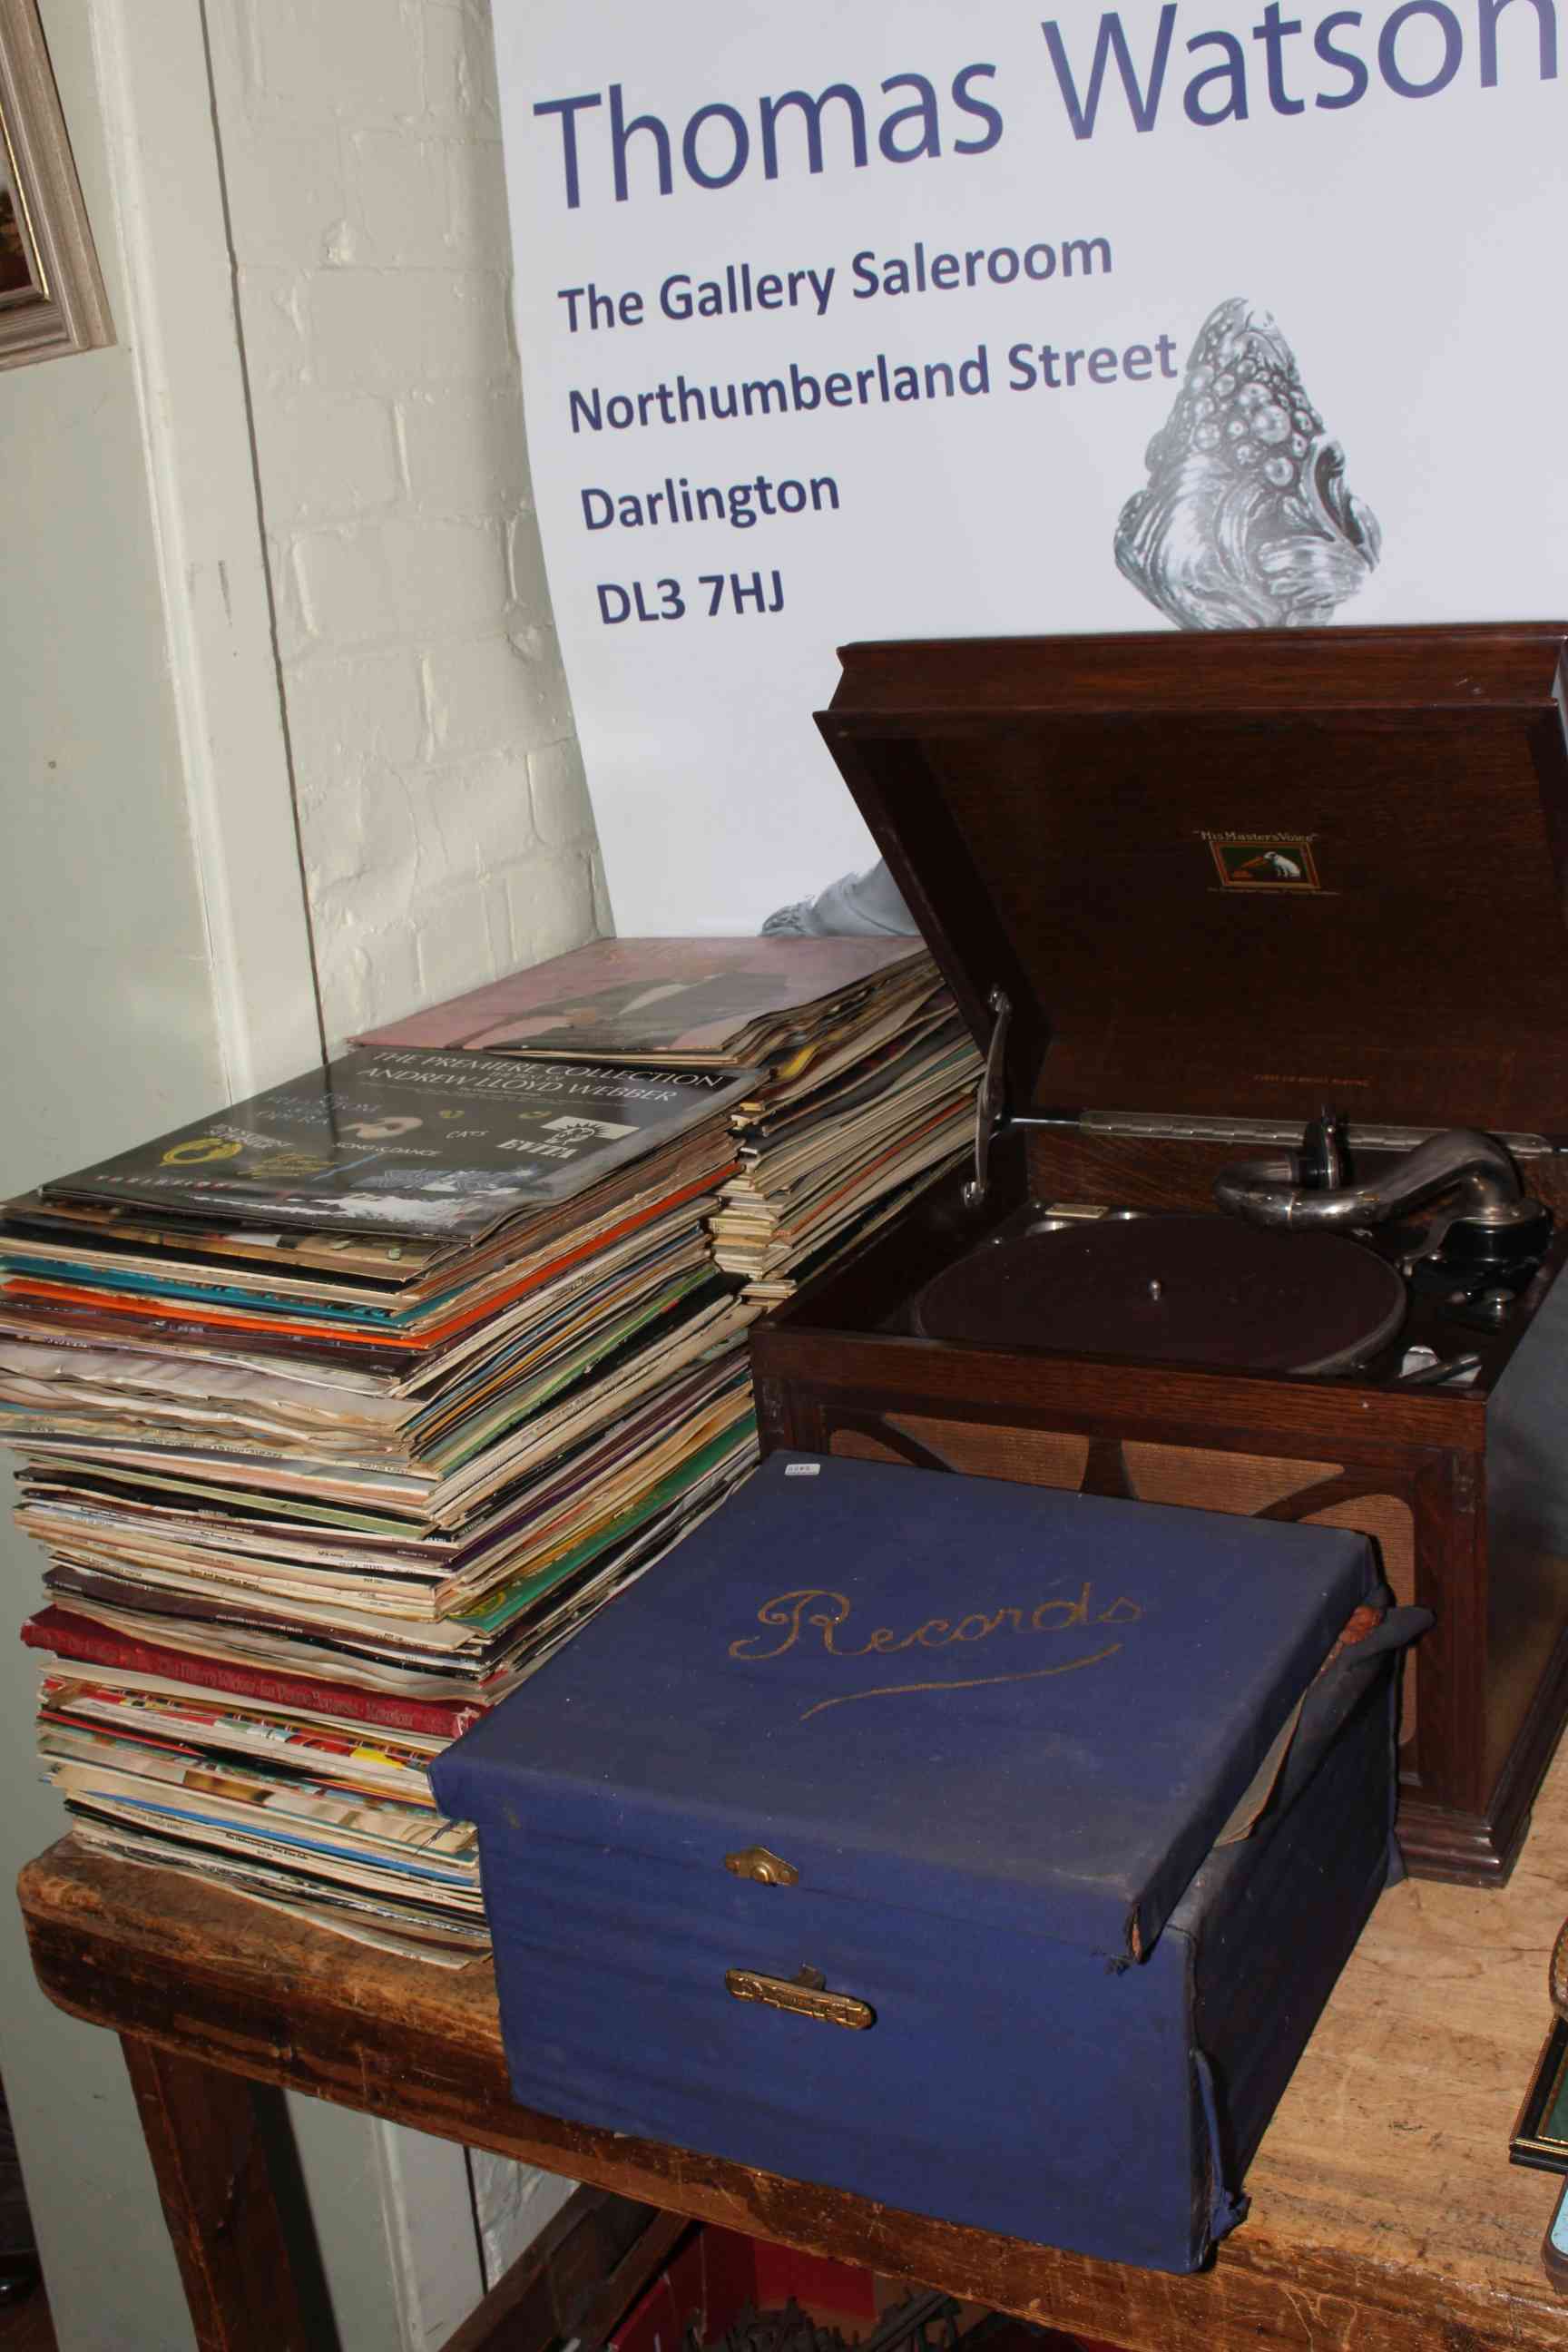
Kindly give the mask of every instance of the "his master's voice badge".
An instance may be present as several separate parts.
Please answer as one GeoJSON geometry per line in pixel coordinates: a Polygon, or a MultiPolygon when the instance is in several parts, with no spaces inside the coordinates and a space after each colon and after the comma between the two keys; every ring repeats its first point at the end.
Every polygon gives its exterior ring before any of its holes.
{"type": "Polygon", "coordinates": [[[1312,850],[1313,836],[1260,834],[1205,832],[1202,836],[1209,846],[1221,886],[1231,890],[1318,891],[1321,887],[1312,850]]]}

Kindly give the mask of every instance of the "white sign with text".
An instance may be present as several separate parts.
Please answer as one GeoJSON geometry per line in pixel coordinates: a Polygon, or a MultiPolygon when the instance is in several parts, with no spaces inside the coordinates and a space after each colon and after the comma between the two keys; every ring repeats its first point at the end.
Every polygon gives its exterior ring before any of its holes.
{"type": "Polygon", "coordinates": [[[1568,139],[1554,0],[1409,0],[1363,10],[1155,0],[1047,16],[997,0],[765,8],[750,0],[494,2],[531,470],[556,616],[621,933],[741,930],[875,854],[811,719],[836,685],[835,646],[854,638],[1247,625],[1264,622],[1548,618],[1568,611],[1568,472],[1559,462],[1568,339],[1557,290],[1568,139]]]}

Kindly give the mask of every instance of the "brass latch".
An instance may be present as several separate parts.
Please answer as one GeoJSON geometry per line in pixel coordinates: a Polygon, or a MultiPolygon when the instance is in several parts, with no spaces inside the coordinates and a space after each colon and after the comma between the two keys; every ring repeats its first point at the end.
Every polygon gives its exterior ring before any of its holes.
{"type": "Polygon", "coordinates": [[[793,1979],[784,1979],[744,1969],[726,1971],[725,1985],[732,1997],[854,2030],[866,2030],[875,2022],[876,2011],[863,2000],[826,1990],[826,1979],[820,1970],[804,1965],[793,1979]]]}
{"type": "Polygon", "coordinates": [[[796,1867],[763,1846],[755,1845],[749,1848],[726,1854],[724,1861],[726,1869],[733,1874],[763,1885],[793,1885],[798,1883],[799,1873],[796,1867]]]}

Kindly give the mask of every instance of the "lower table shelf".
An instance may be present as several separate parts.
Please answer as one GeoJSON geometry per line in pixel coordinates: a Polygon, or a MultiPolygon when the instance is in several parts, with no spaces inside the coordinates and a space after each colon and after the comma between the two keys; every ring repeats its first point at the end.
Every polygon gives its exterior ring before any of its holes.
{"type": "Polygon", "coordinates": [[[258,2085],[286,2087],[539,2165],[630,2199],[947,2289],[956,2296],[1145,2352],[1558,2352],[1568,2338],[1568,2308],[1549,2289],[1538,2252],[1559,2183],[1508,2164],[1508,2133],[1547,2022],[1546,1965],[1568,1888],[1568,1759],[1557,1760],[1512,1882],[1498,1892],[1410,1882],[1385,1896],[1315,2034],[1247,2179],[1253,2210],[1207,2273],[1184,2279],[1120,2268],[894,2210],[832,2189],[541,2116],[510,2099],[489,1969],[447,1972],[370,1952],[181,1876],[93,1858],[67,1838],[24,1871],[19,1890],[39,1982],[59,2007],[122,2034],[203,2351],[279,2352],[304,2344],[256,2125],[258,2085]],[[228,2183],[224,2210],[212,2205],[214,2178],[228,2183]]]}

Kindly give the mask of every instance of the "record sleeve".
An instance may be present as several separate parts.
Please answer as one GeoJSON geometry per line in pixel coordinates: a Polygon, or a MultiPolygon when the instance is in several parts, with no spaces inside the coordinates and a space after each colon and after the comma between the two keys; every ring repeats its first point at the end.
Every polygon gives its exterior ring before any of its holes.
{"type": "Polygon", "coordinates": [[[597,941],[365,1035],[361,1045],[523,1054],[679,1056],[769,1058],[755,1047],[795,1028],[795,1014],[809,1013],[813,1025],[842,995],[882,982],[904,968],[930,963],[921,940],[751,938],[626,939],[597,941]]]}
{"type": "Polygon", "coordinates": [[[537,1068],[498,1057],[395,1049],[358,1051],[208,1118],[43,1187],[45,1198],[100,1201],[258,1224],[473,1241],[527,1209],[573,1199],[617,1169],[689,1131],[745,1096],[755,1077],[707,1071],[629,1072],[575,1062],[537,1068]]]}

